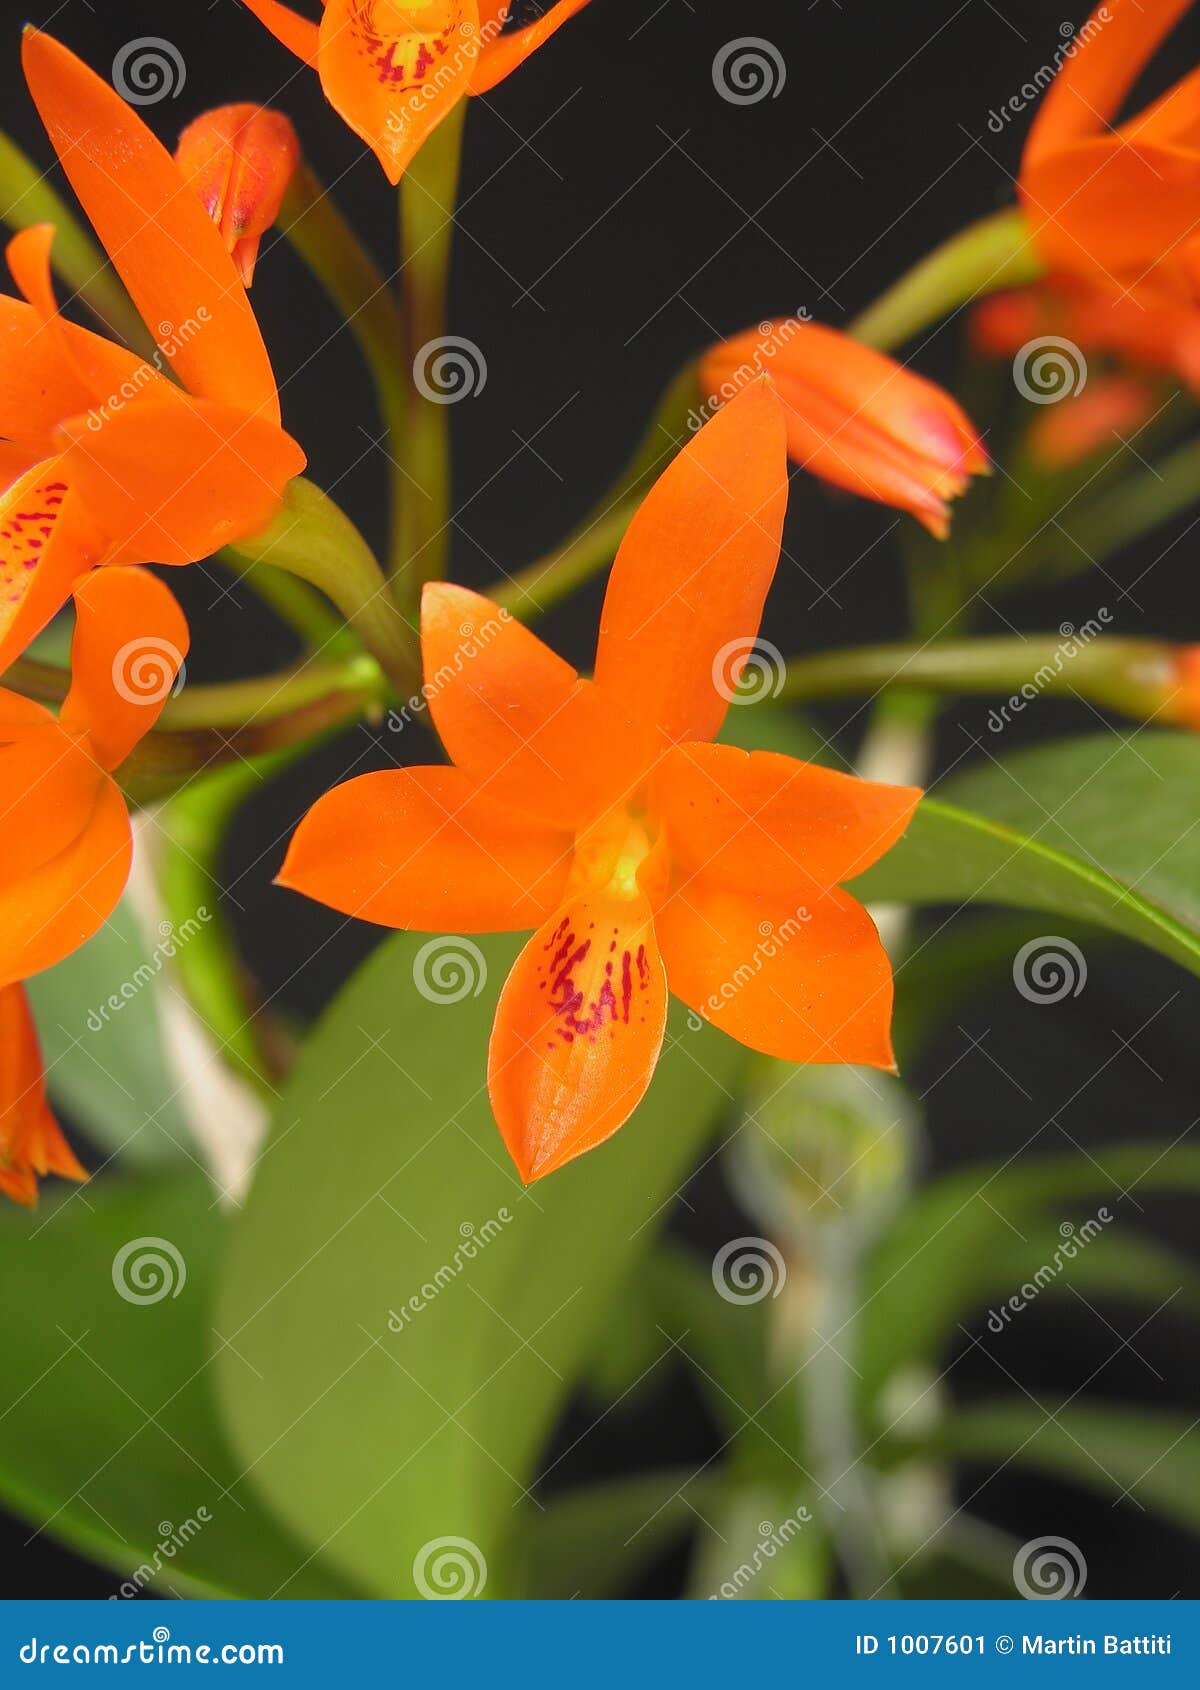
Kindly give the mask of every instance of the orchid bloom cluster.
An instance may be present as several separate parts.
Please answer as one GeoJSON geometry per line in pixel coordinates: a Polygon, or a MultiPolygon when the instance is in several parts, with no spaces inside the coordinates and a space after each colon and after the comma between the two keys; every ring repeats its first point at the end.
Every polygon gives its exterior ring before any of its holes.
{"type": "MultiPolygon", "coordinates": [[[[26,83],[59,161],[145,332],[98,333],[61,315],[55,297],[56,229],[42,222],[17,231],[6,251],[15,293],[0,300],[0,668],[0,785],[4,850],[0,999],[0,1191],[30,1204],[40,1176],[87,1177],[50,1112],[24,982],[87,941],[115,908],[129,872],[139,756],[173,721],[168,695],[188,647],[187,623],[161,573],[226,550],[314,583],[344,614],[394,697],[421,675],[445,761],[363,775],[327,792],[298,823],[279,879],[283,886],[368,923],[434,933],[532,932],[498,998],[486,1080],[497,1127],[523,1181],[543,1178],[619,1130],[647,1091],[663,1043],[669,993],[749,1048],[789,1062],[892,1066],[892,968],[870,915],[844,886],[901,840],[921,793],[717,741],[740,672],[753,648],[780,553],[792,463],[841,491],[911,514],[938,541],[950,534],[951,506],[990,465],[979,431],[952,396],[884,351],[893,330],[853,335],[816,323],[770,319],[701,353],[691,371],[694,426],[638,485],[607,584],[592,676],[581,676],[497,600],[424,573],[411,556],[386,580],[343,515],[302,478],[306,453],[283,423],[275,376],[246,290],[270,262],[262,237],[294,215],[308,164],[287,117],[247,102],[196,116],[170,153],[117,92],[54,38],[28,29],[22,46],[26,83]],[[21,689],[29,648],[58,613],[73,610],[74,632],[57,715],[21,689]],[[722,991],[762,932],[788,923],[795,932],[735,994],[722,991]],[[164,654],[165,685],[139,690],[135,661],[145,649],[164,654]]],[[[1145,417],[1155,377],[1200,385],[1200,237],[1193,233],[1199,166],[1194,78],[1114,129],[1123,96],[1186,0],[1106,0],[1110,21],[1065,64],[1036,118],[1021,173],[1018,249],[993,274],[1031,280],[976,307],[975,344],[1004,354],[1057,325],[1119,369],[1043,446],[1047,462],[1073,463],[1107,433],[1145,417]]],[[[416,6],[328,0],[318,24],[276,0],[246,0],[247,9],[318,76],[329,103],[397,184],[444,138],[464,98],[493,90],[585,6],[439,0],[416,6]]],[[[358,326],[383,360],[404,360],[399,309],[370,295],[358,326]]],[[[434,423],[411,394],[395,427],[425,440],[434,423]]],[[[314,268],[331,293],[345,295],[347,267],[322,269],[319,235],[314,268]]],[[[985,277],[952,304],[996,285],[985,277]]]]}

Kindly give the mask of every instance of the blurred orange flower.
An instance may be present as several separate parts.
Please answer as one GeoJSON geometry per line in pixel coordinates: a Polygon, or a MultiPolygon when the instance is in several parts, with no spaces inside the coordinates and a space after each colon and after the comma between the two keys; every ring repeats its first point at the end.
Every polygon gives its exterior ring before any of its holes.
{"type": "Polygon", "coordinates": [[[1181,301],[1200,302],[1200,235],[1195,218],[1200,191],[1200,71],[1194,70],[1148,107],[1122,124],[1114,124],[1120,107],[1160,43],[1189,5],[1191,0],[1104,0],[1083,28],[1044,97],[1029,134],[1020,169],[1020,197],[1040,253],[1052,270],[1078,275],[1110,291],[1173,297],[1181,301]]]}
{"type": "Polygon", "coordinates": [[[277,217],[283,197],[301,154],[292,122],[281,113],[249,103],[239,103],[208,110],[181,132],[174,157],[219,231],[247,289],[252,283],[260,239],[277,217]]]}
{"type": "Polygon", "coordinates": [[[0,296],[0,578],[0,669],[16,656],[62,604],[79,574],[97,563],[188,563],[265,526],[277,509],[286,483],[304,468],[304,452],[281,428],[278,398],[263,339],[222,239],[169,154],[113,89],[58,42],[27,29],[22,50],[28,84],[64,169],[148,327],[188,392],[133,353],[58,316],[50,275],[51,226],[27,228],[8,245],[9,264],[23,299],[0,296]]]}
{"type": "Polygon", "coordinates": [[[1158,395],[1151,383],[1132,375],[1112,374],[1090,379],[1084,389],[1039,412],[1029,427],[1025,442],[1034,462],[1051,471],[1069,468],[1136,433],[1152,417],[1158,405],[1158,395]]]}
{"type": "Polygon", "coordinates": [[[714,347],[700,362],[700,378],[708,409],[720,405],[764,371],[769,373],[785,406],[788,456],[798,465],[850,492],[909,511],[940,539],[949,529],[949,500],[963,493],[971,475],[987,471],[988,461],[976,430],[960,407],[940,387],[914,374],[891,358],[827,326],[789,319],[762,324],[714,347]]]}
{"type": "Polygon", "coordinates": [[[1029,288],[997,294],[977,305],[971,317],[971,339],[978,348],[992,355],[1010,356],[1037,342],[1065,337],[1087,352],[1107,353],[1132,366],[1170,374],[1191,391],[1200,394],[1200,308],[1166,302],[1110,294],[1064,277],[1029,288]]]}
{"type": "Polygon", "coordinates": [[[22,984],[0,986],[0,1192],[22,1205],[31,1206],[37,1201],[37,1177],[52,1173],[78,1181],[86,1180],[88,1174],[70,1149],[47,1102],[45,1080],[36,1029],[22,984]]]}
{"type": "Polygon", "coordinates": [[[45,1105],[36,1038],[19,983],[60,961],[92,936],[114,908],[128,877],[133,842],[125,800],[111,774],[158,717],[188,648],[188,627],[169,589],[143,570],[116,567],[89,574],[76,587],[71,687],[58,717],[20,694],[0,689],[0,947],[0,1189],[22,1202],[33,1201],[35,1172],[52,1171],[85,1177],[61,1140],[45,1105]]]}
{"type": "Polygon", "coordinates": [[[751,653],[778,556],[787,490],[784,411],[767,382],[751,383],[690,441],[651,490],[628,530],[614,565],[601,618],[594,681],[587,681],[491,601],[445,582],[425,588],[421,638],[430,709],[453,766],[384,771],[350,781],[320,799],[297,829],[279,880],[342,911],[392,927],[483,932],[536,927],[501,992],[491,1044],[488,1081],[493,1113],[523,1180],[539,1179],[607,1139],[626,1121],[647,1089],[664,1039],[668,986],[697,1013],[752,1048],[798,1062],[850,1062],[890,1068],[891,969],[868,913],[840,887],[897,842],[920,793],[862,781],[778,755],[714,745],[738,676],[751,653]]]}
{"type": "Polygon", "coordinates": [[[244,0],[247,6],[287,48],[318,72],[326,98],[346,124],[374,151],[390,181],[395,185],[428,135],[462,97],[488,92],[584,6],[588,0],[564,0],[522,22],[532,10],[526,0],[430,0],[409,6],[394,0],[327,0],[320,23],[305,18],[279,0],[244,0]]]}

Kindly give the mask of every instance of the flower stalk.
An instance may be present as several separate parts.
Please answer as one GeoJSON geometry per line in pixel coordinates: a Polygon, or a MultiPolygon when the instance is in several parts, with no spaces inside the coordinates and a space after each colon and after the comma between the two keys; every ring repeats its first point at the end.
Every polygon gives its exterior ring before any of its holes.
{"type": "Polygon", "coordinates": [[[400,516],[399,537],[390,561],[402,605],[411,610],[417,605],[422,582],[445,577],[450,527],[450,480],[449,395],[438,392],[435,364],[446,333],[448,280],[467,102],[461,100],[429,135],[404,174],[400,187],[400,217],[407,423],[393,470],[400,516]]]}

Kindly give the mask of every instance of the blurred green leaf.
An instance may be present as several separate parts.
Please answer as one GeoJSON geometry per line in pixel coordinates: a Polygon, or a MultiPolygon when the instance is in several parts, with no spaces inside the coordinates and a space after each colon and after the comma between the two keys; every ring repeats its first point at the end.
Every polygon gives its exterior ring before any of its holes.
{"type": "Polygon", "coordinates": [[[148,939],[126,903],[122,902],[86,945],[28,983],[29,996],[36,1015],[52,1099],[104,1150],[141,1165],[159,1165],[184,1157],[191,1133],[178,1100],[180,1083],[167,1066],[157,1000],[159,985],[153,939],[148,939]]]}
{"type": "Polygon", "coordinates": [[[590,1484],[547,1500],[543,1510],[528,1509],[512,1549],[521,1567],[521,1595],[537,1599],[606,1598],[622,1596],[656,1559],[696,1528],[719,1503],[726,1483],[724,1474],[682,1467],[590,1484]]]}
{"type": "MultiPolygon", "coordinates": [[[[1072,1155],[975,1166],[941,1180],[920,1192],[892,1224],[868,1259],[864,1276],[860,1356],[860,1401],[869,1402],[899,1366],[933,1359],[958,1322],[1017,1291],[1064,1241],[1059,1226],[1079,1227],[1093,1217],[1097,1202],[1116,1214],[1122,1189],[1142,1193],[1200,1190],[1200,1147],[1102,1146],[1091,1160],[1072,1155]],[[1087,1199],[1093,1206],[1085,1215],[1078,1206],[1087,1199]]],[[[1196,1303],[1196,1271],[1147,1239],[1106,1229],[1087,1241],[1047,1284],[1062,1292],[1073,1284],[1086,1296],[1088,1284],[1098,1292],[1151,1296],[1172,1277],[1185,1288],[1185,1302],[1196,1303]]]]}
{"type": "Polygon", "coordinates": [[[1150,1509],[1191,1530],[1200,1532],[1200,1442],[1194,1437],[1194,1418],[1186,1414],[1100,1402],[1038,1403],[1023,1397],[997,1400],[955,1411],[934,1434],[915,1446],[924,1454],[936,1454],[984,1464],[1012,1461],[1150,1509]]]}
{"type": "Polygon", "coordinates": [[[1016,905],[1092,922],[1155,949],[1200,974],[1200,831],[1196,819],[1196,794],[1200,789],[1200,736],[1142,731],[1123,741],[1113,733],[1061,742],[1012,755],[938,787],[938,797],[924,799],[904,840],[851,888],[863,900],[942,904],[975,901],[1016,905]]]}
{"type": "Polygon", "coordinates": [[[259,1484],[292,1526],[376,1592],[395,1596],[419,1590],[417,1559],[436,1539],[465,1538],[488,1563],[488,1596],[504,1594],[507,1573],[499,1551],[569,1387],[582,1368],[610,1297],[629,1279],[729,1098],[739,1049],[708,1028],[691,1033],[682,1014],[673,1015],[662,1061],[645,1102],[613,1141],[528,1190],[522,1188],[492,1121],[485,1090],[486,1050],[496,995],[518,946],[512,938],[429,940],[400,933],[383,943],[317,1027],[285,1096],[247,1208],[237,1224],[217,1322],[251,1366],[228,1354],[219,1363],[222,1400],[235,1443],[259,1484]],[[440,1001],[428,945],[441,946],[441,979],[452,953],[462,958],[461,990],[440,1001]]]}
{"type": "Polygon", "coordinates": [[[208,1291],[226,1227],[214,1210],[206,1181],[191,1175],[168,1182],[103,1183],[44,1202],[32,1214],[10,1208],[0,1218],[0,1278],[9,1292],[0,1302],[0,1351],[5,1359],[0,1393],[0,1501],[32,1526],[114,1570],[114,1589],[146,1566],[155,1570],[145,1586],[152,1594],[265,1598],[284,1586],[287,1596],[350,1596],[355,1592],[285,1535],[248,1490],[219,1430],[209,1390],[208,1359],[214,1340],[208,1291]]]}

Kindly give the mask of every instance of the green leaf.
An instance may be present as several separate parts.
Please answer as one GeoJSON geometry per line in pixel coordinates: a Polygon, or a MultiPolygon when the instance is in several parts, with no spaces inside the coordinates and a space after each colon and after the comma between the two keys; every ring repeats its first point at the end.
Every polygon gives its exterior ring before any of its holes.
{"type": "MultiPolygon", "coordinates": [[[[868,1403],[900,1365],[932,1360],[956,1325],[995,1300],[1020,1291],[1022,1283],[1052,1258],[1055,1229],[1068,1222],[1077,1230],[1094,1216],[1097,1202],[1117,1213],[1120,1191],[1159,1192],[1200,1190],[1200,1147],[1104,1146],[1091,1160],[1071,1155],[968,1168],[926,1188],[903,1211],[872,1252],[864,1274],[860,1361],[862,1402],[868,1403]],[[1020,1232],[1032,1240],[1022,1247],[1020,1232]]],[[[1143,1285],[1130,1279],[1127,1293],[1149,1295],[1175,1270],[1191,1299],[1195,1298],[1195,1272],[1146,1239],[1104,1230],[1082,1245],[1050,1282],[1063,1291],[1072,1283],[1113,1292],[1122,1273],[1145,1275],[1143,1285]]]]}
{"type": "Polygon", "coordinates": [[[1194,1418],[1186,1414],[1107,1403],[1041,1404],[1022,1398],[996,1400],[953,1413],[932,1436],[919,1442],[920,1452],[984,1463],[1012,1461],[1150,1509],[1191,1530],[1200,1532],[1200,1442],[1193,1435],[1194,1418]]]}
{"type": "Polygon", "coordinates": [[[376,1593],[397,1596],[420,1591],[416,1560],[435,1539],[465,1538],[488,1564],[487,1596],[504,1594],[510,1575],[499,1554],[524,1489],[537,1482],[542,1448],[572,1381],[583,1367],[609,1298],[627,1282],[729,1097],[739,1049],[709,1029],[691,1033],[682,1014],[673,1015],[658,1072],[643,1106],[610,1143],[527,1190],[521,1187],[491,1118],[485,1089],[486,1049],[497,993],[518,946],[512,938],[437,941],[398,933],[369,959],[319,1025],[285,1095],[248,1206],[237,1224],[217,1322],[250,1366],[228,1353],[219,1363],[222,1401],[236,1445],[281,1516],[376,1593]],[[458,992],[438,985],[453,951],[464,961],[458,992]],[[428,945],[449,945],[432,974],[428,945]]]}
{"type": "Polygon", "coordinates": [[[10,1290],[0,1302],[0,1349],[5,1361],[0,1393],[0,1502],[43,1531],[114,1570],[114,1588],[129,1580],[154,1594],[266,1598],[283,1586],[288,1596],[347,1596],[355,1593],[288,1537],[248,1492],[217,1425],[208,1372],[212,1322],[209,1289],[225,1232],[204,1179],[191,1175],[167,1182],[103,1183],[45,1202],[33,1213],[9,1209],[0,1220],[0,1279],[10,1290]],[[126,1290],[155,1301],[131,1301],[117,1290],[118,1279],[126,1290]],[[136,1242],[121,1271],[118,1254],[136,1242]]]}
{"type": "Polygon", "coordinates": [[[157,973],[154,939],[148,938],[124,901],[84,947],[29,982],[28,990],[37,1021],[52,1100],[102,1148],[138,1164],[155,1165],[179,1159],[192,1136],[178,1099],[180,1081],[167,1066],[157,1000],[157,973]]]}
{"type": "Polygon", "coordinates": [[[1200,739],[1196,735],[1141,732],[1122,740],[1113,734],[1071,740],[1017,754],[948,782],[921,804],[905,839],[851,888],[863,900],[940,904],[976,901],[1021,906],[1094,923],[1149,946],[1200,973],[1200,829],[1195,797],[1200,788],[1200,739]]]}

